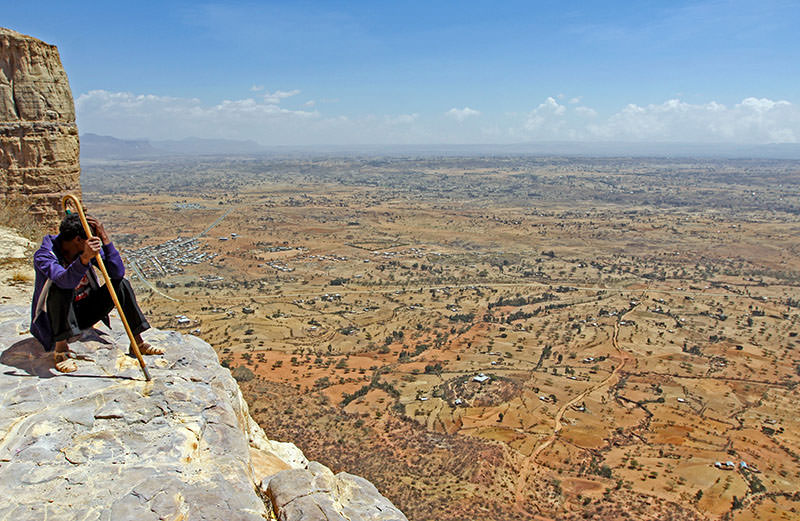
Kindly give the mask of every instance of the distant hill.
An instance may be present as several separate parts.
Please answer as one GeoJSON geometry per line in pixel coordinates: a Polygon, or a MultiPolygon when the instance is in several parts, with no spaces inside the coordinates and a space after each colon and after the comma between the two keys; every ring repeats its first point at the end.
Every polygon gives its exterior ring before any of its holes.
{"type": "Polygon", "coordinates": [[[104,136],[88,133],[80,136],[81,154],[81,159],[142,159],[160,157],[166,155],[165,151],[154,148],[148,140],[124,140],[109,136],[104,136]]]}
{"type": "Polygon", "coordinates": [[[154,141],[153,145],[157,148],[173,154],[182,155],[228,155],[265,153],[266,149],[255,141],[249,140],[210,139],[190,137],[180,140],[154,141]]]}
{"type": "Polygon", "coordinates": [[[213,139],[192,137],[179,140],[150,141],[145,139],[129,140],[87,133],[81,136],[81,160],[135,160],[193,156],[239,156],[243,155],[262,156],[272,155],[289,156],[409,156],[517,156],[521,155],[544,156],[607,157],[640,157],[766,159],[800,160],[800,144],[766,144],[762,145],[719,143],[653,143],[621,142],[548,142],[505,144],[441,145],[317,145],[295,146],[264,146],[252,140],[213,139]]]}
{"type": "Polygon", "coordinates": [[[81,146],[81,160],[136,160],[162,158],[172,156],[224,155],[263,154],[267,152],[265,148],[253,141],[218,139],[188,138],[180,140],[151,141],[146,139],[130,140],[87,133],[80,136],[81,146]]]}

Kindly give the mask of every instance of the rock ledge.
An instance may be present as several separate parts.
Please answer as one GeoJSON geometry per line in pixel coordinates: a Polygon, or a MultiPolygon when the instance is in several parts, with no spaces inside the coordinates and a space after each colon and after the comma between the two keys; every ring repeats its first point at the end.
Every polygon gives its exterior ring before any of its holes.
{"type": "Polygon", "coordinates": [[[70,520],[74,519],[131,520],[299,520],[406,521],[405,516],[364,479],[344,473],[336,475],[319,463],[309,462],[294,444],[271,441],[252,419],[237,385],[209,345],[197,337],[152,329],[143,335],[150,342],[166,348],[167,355],[146,357],[153,380],[145,383],[135,359],[127,356],[127,340],[120,322],[112,320],[112,330],[92,329],[70,345],[78,357],[78,372],[63,376],[53,369],[50,355],[28,333],[28,307],[0,304],[0,497],[15,499],[0,504],[0,519],[29,520],[70,520]]]}

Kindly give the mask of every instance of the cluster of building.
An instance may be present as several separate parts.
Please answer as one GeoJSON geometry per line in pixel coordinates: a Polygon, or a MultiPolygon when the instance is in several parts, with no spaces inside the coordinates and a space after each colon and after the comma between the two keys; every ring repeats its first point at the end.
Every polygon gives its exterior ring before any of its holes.
{"type": "MultiPolygon", "coordinates": [[[[734,470],[738,467],[733,461],[726,461],[724,462],[718,461],[714,463],[714,467],[718,469],[725,470],[734,470]]],[[[747,470],[754,473],[761,473],[757,468],[753,466],[749,466],[745,461],[741,461],[738,466],[739,470],[747,470]]]]}
{"type": "MultiPolygon", "coordinates": [[[[371,252],[373,255],[385,258],[392,258],[390,257],[409,255],[419,258],[425,257],[425,253],[424,248],[413,247],[400,251],[384,251],[374,250],[371,252]]],[[[433,255],[442,255],[437,253],[433,253],[433,255]]]]}
{"type": "Polygon", "coordinates": [[[295,271],[295,268],[288,267],[287,265],[280,263],[276,261],[271,261],[265,264],[259,265],[259,267],[269,267],[278,271],[285,272],[291,272],[295,271]]]}
{"type": "MultiPolygon", "coordinates": [[[[342,295],[339,293],[333,293],[331,294],[327,293],[319,297],[320,301],[329,302],[338,302],[342,300],[342,295]]],[[[310,304],[312,305],[316,303],[316,299],[312,297],[313,298],[301,299],[294,299],[292,302],[297,305],[304,304],[310,304]]],[[[364,310],[369,309],[368,307],[364,310]]],[[[376,307],[372,309],[377,309],[376,307]]]]}
{"type": "MultiPolygon", "coordinates": [[[[311,254],[311,255],[295,257],[291,259],[297,261],[310,260],[320,262],[341,262],[350,260],[347,256],[331,255],[321,255],[311,254]]],[[[295,268],[290,267],[285,263],[274,261],[270,261],[265,264],[259,265],[259,267],[269,267],[282,272],[291,272],[295,271],[295,268]]],[[[307,248],[301,247],[275,246],[273,247],[269,247],[266,251],[273,253],[294,250],[303,251],[307,251],[307,248]]]]}
{"type": "Polygon", "coordinates": [[[309,260],[338,262],[350,260],[346,256],[332,255],[317,255],[313,254],[308,256],[305,258],[309,260]]]}
{"type": "Polygon", "coordinates": [[[303,247],[296,247],[281,245],[276,245],[274,246],[269,246],[263,249],[264,251],[273,253],[296,250],[303,251],[307,249],[303,247]]]}
{"type": "Polygon", "coordinates": [[[135,264],[146,278],[157,278],[168,275],[182,273],[185,266],[192,264],[199,264],[213,260],[218,254],[204,252],[197,238],[186,239],[181,237],[153,246],[149,246],[133,250],[125,251],[128,261],[135,264]]]}

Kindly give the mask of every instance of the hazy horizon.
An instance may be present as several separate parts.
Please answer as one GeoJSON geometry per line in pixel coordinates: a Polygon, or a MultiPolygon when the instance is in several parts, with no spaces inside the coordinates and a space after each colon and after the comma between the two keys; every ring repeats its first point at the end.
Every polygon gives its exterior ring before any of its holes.
{"type": "Polygon", "coordinates": [[[493,155],[504,156],[603,157],[650,157],[716,159],[800,160],[800,144],[739,145],[724,143],[676,143],[660,142],[646,143],[624,142],[574,142],[562,141],[497,144],[490,143],[474,144],[419,143],[415,144],[376,144],[362,143],[344,144],[264,145],[252,140],[215,139],[192,136],[174,140],[152,140],[145,138],[128,140],[85,132],[81,137],[81,155],[83,160],[102,159],[139,159],[175,156],[298,155],[321,157],[327,155],[348,156],[363,155],[388,157],[409,155],[432,156],[460,156],[471,157],[493,155]]]}
{"type": "Polygon", "coordinates": [[[744,145],[800,142],[798,49],[793,23],[800,11],[795,4],[779,1],[676,1],[666,6],[612,2],[588,6],[583,3],[508,2],[498,5],[475,1],[456,4],[411,2],[393,6],[366,2],[180,2],[103,6],[42,1],[35,11],[22,4],[5,6],[3,25],[57,45],[72,85],[80,131],[129,139],[171,140],[191,137],[256,141],[266,146],[347,145],[493,144],[508,145],[529,142],[726,143],[744,145]]]}

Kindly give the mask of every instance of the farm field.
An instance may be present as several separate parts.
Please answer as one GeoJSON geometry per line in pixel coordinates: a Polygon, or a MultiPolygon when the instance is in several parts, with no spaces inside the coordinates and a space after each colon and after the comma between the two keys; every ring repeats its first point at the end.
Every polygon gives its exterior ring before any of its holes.
{"type": "Polygon", "coordinates": [[[272,438],[294,442],[313,460],[366,477],[413,520],[512,519],[800,519],[800,389],[800,162],[782,161],[511,157],[347,157],[343,158],[220,158],[84,164],[83,182],[88,210],[101,218],[125,257],[140,301],[154,326],[195,334],[212,344],[240,383],[255,418],[272,438]]]}

